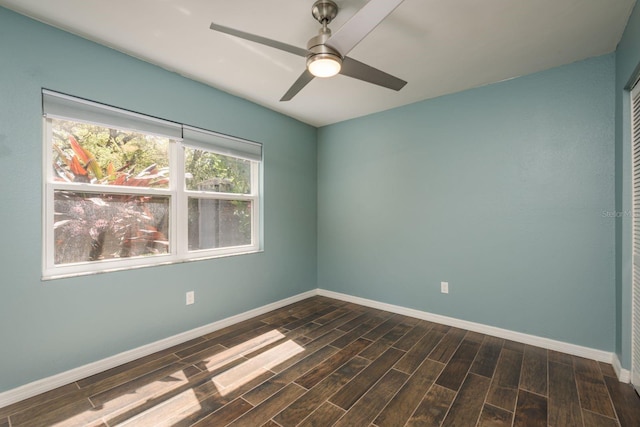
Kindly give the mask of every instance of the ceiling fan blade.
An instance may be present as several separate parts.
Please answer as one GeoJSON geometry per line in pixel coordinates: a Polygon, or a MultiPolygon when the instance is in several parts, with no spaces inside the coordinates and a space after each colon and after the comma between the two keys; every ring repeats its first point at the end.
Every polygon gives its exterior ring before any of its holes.
{"type": "Polygon", "coordinates": [[[266,38],[231,28],[212,23],[211,22],[210,29],[237,37],[264,45],[281,50],[300,56],[305,57],[308,55],[308,51],[304,49],[266,38]]]}
{"type": "Polygon", "coordinates": [[[294,83],[280,100],[281,101],[289,101],[312,80],[313,80],[314,76],[306,69],[305,70],[294,83]]]}
{"type": "Polygon", "coordinates": [[[358,61],[348,57],[344,57],[340,74],[374,84],[397,91],[403,88],[408,83],[403,80],[377,69],[358,61]]]}
{"type": "Polygon", "coordinates": [[[339,29],[329,38],[325,44],[339,52],[342,56],[346,56],[358,43],[378,25],[397,7],[404,1],[402,0],[371,0],[366,4],[339,29]]]}

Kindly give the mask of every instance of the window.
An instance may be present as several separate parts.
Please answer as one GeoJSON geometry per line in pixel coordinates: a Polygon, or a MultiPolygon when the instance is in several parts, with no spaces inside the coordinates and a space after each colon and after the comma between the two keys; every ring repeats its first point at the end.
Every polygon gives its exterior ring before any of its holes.
{"type": "Polygon", "coordinates": [[[259,144],[138,114],[44,90],[43,94],[44,126],[44,223],[43,278],[51,278],[253,252],[260,250],[260,201],[262,148],[259,144]]]}

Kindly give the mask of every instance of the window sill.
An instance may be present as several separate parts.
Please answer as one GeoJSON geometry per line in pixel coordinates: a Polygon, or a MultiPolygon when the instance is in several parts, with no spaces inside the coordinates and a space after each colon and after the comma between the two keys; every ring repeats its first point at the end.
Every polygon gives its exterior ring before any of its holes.
{"type": "Polygon", "coordinates": [[[172,260],[164,262],[156,262],[131,266],[121,266],[112,268],[108,268],[92,271],[79,272],[59,274],[44,275],[41,277],[41,281],[49,281],[61,279],[78,277],[94,275],[115,272],[140,269],[145,268],[171,265],[195,262],[216,259],[239,256],[254,254],[263,253],[265,249],[260,249],[243,252],[233,253],[229,254],[209,255],[201,257],[197,257],[188,259],[172,260]]]}

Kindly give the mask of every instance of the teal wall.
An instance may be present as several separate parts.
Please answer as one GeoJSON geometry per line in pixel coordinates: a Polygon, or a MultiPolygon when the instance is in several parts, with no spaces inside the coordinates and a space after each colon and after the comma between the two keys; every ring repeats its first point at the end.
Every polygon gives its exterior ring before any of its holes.
{"type": "Polygon", "coordinates": [[[629,86],[638,75],[638,68],[640,64],[640,7],[635,7],[616,51],[616,86],[615,90],[616,130],[616,144],[615,148],[616,160],[616,211],[622,214],[616,221],[616,344],[615,350],[624,368],[630,369],[631,363],[631,333],[632,271],[632,220],[631,216],[624,214],[632,211],[631,177],[631,150],[629,86]]]}
{"type": "Polygon", "coordinates": [[[624,89],[640,60],[640,11],[635,10],[616,54],[610,54],[520,78],[317,129],[259,106],[0,8],[0,223],[4,225],[0,253],[0,385],[1,392],[317,287],[608,351],[616,351],[627,369],[630,355],[630,219],[614,219],[605,213],[630,209],[630,194],[623,184],[629,175],[628,101],[624,89]],[[42,128],[40,93],[42,87],[164,118],[265,143],[265,252],[257,254],[41,282],[42,128]],[[196,305],[184,306],[184,294],[195,289],[196,305]],[[439,281],[450,281],[450,295],[439,293],[439,281]]]}
{"type": "Polygon", "coordinates": [[[615,220],[605,213],[614,211],[614,113],[615,55],[609,54],[558,68],[320,128],[318,135],[318,287],[330,290],[607,351],[615,348],[615,220]],[[440,281],[449,281],[450,294],[440,294],[440,281]]]}
{"type": "Polygon", "coordinates": [[[0,8],[0,223],[2,227],[0,251],[0,392],[98,360],[275,301],[316,288],[316,129],[287,117],[154,66],[0,8]],[[43,87],[132,110],[264,143],[265,229],[265,249],[263,253],[45,282],[41,282],[42,142],[41,91],[43,87]],[[185,293],[189,290],[195,290],[196,305],[185,307],[185,293]]]}

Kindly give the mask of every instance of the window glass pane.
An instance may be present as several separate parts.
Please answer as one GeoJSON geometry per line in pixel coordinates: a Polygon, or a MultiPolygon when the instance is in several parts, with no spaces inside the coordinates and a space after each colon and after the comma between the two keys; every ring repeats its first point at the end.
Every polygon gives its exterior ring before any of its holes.
{"type": "Polygon", "coordinates": [[[187,190],[198,191],[207,191],[240,194],[247,194],[251,193],[251,162],[246,160],[214,153],[204,150],[187,147],[185,149],[185,170],[186,186],[187,190]]]}
{"type": "Polygon", "coordinates": [[[169,187],[169,159],[168,150],[170,139],[162,137],[90,124],[56,119],[52,119],[52,140],[54,180],[61,182],[75,182],[107,185],[164,188],[169,187]]]}
{"type": "Polygon", "coordinates": [[[189,250],[196,250],[251,245],[251,202],[247,201],[189,198],[188,207],[188,240],[189,250]]]}
{"type": "Polygon", "coordinates": [[[169,252],[168,237],[170,198],[120,194],[101,194],[81,192],[54,191],[54,261],[57,265],[109,259],[165,254],[169,252]]]}

